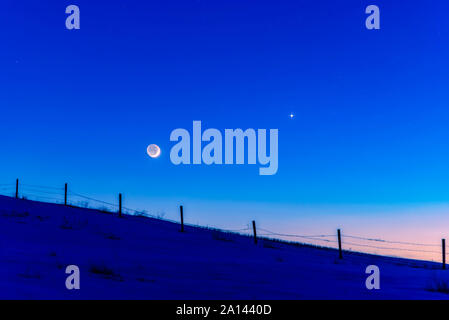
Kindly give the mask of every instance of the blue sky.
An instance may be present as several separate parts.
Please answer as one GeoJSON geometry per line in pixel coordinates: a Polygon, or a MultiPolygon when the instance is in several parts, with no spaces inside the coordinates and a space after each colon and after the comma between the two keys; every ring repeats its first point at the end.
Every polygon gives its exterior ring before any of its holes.
{"type": "MultiPolygon", "coordinates": [[[[240,202],[272,207],[273,217],[280,215],[286,220],[299,217],[294,210],[280,210],[288,206],[415,206],[447,203],[449,199],[449,126],[448,91],[449,22],[446,17],[449,7],[447,1],[345,1],[189,1],[43,1],[39,2],[6,0],[0,14],[0,69],[2,124],[0,128],[0,179],[8,183],[18,177],[30,183],[54,186],[67,182],[81,193],[107,199],[122,191],[130,203],[151,209],[156,202],[161,209],[183,203],[227,210],[230,222],[240,202]],[[175,166],[169,161],[170,133],[175,128],[191,129],[193,120],[201,120],[204,128],[279,128],[279,170],[275,176],[258,176],[258,166],[175,166]],[[65,6],[77,4],[81,12],[81,30],[65,30],[65,6]],[[365,6],[377,4],[381,12],[381,30],[366,30],[365,25],[365,6]],[[163,151],[159,159],[150,159],[145,152],[149,143],[157,143],[163,151]]],[[[210,211],[207,218],[213,223],[216,217],[210,211]]],[[[258,213],[250,212],[243,220],[258,213]]]]}

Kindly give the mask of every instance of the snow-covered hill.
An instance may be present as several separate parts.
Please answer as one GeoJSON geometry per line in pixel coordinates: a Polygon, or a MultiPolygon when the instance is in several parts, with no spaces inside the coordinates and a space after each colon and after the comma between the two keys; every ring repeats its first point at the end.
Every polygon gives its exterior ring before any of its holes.
{"type": "Polygon", "coordinates": [[[440,265],[435,263],[351,253],[345,253],[343,261],[338,259],[338,254],[335,250],[296,245],[261,239],[256,246],[250,237],[200,228],[187,227],[184,233],[179,232],[178,224],[155,219],[132,216],[120,218],[115,215],[88,209],[67,207],[0,196],[0,298],[5,299],[224,299],[445,299],[449,297],[444,291],[449,291],[449,271],[439,270],[440,265]],[[65,286],[65,268],[69,265],[78,265],[81,273],[81,290],[67,290],[65,286]],[[365,286],[365,267],[372,264],[380,266],[380,290],[367,290],[365,286]]]}

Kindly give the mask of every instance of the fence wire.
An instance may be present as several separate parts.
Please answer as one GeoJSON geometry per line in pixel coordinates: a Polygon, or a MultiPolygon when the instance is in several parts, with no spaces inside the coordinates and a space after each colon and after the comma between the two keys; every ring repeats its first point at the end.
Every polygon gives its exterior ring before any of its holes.
{"type": "MultiPolygon", "coordinates": [[[[343,239],[342,243],[345,247],[350,246],[380,250],[393,251],[401,251],[423,253],[441,254],[441,251],[419,249],[407,247],[383,246],[373,245],[365,243],[355,243],[344,239],[351,239],[369,242],[387,244],[394,244],[402,246],[407,246],[430,247],[434,248],[442,246],[436,244],[422,243],[402,241],[390,240],[347,234],[341,234],[343,239]]],[[[20,183],[20,193],[21,198],[39,201],[43,201],[57,203],[64,203],[64,187],[53,187],[38,185],[20,183]]],[[[81,207],[103,210],[114,212],[118,211],[119,207],[118,203],[113,203],[101,200],[78,193],[68,188],[68,204],[72,205],[77,204],[81,207]],[[90,207],[90,202],[107,207],[100,208],[96,207],[90,207]]],[[[258,230],[263,231],[257,236],[278,237],[277,239],[286,238],[298,238],[309,242],[302,242],[300,243],[316,245],[310,241],[330,244],[338,243],[337,238],[337,234],[321,234],[309,235],[303,234],[281,233],[258,227],[258,230]]],[[[146,210],[138,210],[122,206],[122,212],[129,215],[149,217],[175,223],[179,223],[179,221],[162,217],[148,213],[146,210]]],[[[203,226],[195,224],[185,223],[186,226],[214,229],[226,232],[236,233],[248,235],[253,229],[249,225],[240,229],[226,229],[214,226],[203,226]]],[[[16,183],[0,183],[0,193],[11,195],[15,194],[16,183]]]]}
{"type": "MultiPolygon", "coordinates": [[[[338,241],[334,240],[322,239],[332,237],[336,238],[338,236],[336,234],[332,235],[307,235],[291,234],[287,234],[279,233],[264,229],[260,228],[258,229],[269,233],[261,234],[259,235],[274,235],[284,237],[295,237],[318,241],[330,242],[337,243],[338,241]]],[[[354,242],[342,241],[343,244],[376,249],[390,250],[407,251],[413,252],[432,253],[441,253],[440,251],[426,250],[412,249],[408,248],[390,247],[384,247],[365,244],[355,243],[354,242]]],[[[396,244],[409,245],[421,246],[432,247],[440,247],[440,245],[434,244],[427,244],[410,242],[394,241],[381,239],[367,238],[357,236],[347,235],[342,235],[342,237],[351,238],[362,240],[396,244]]]]}

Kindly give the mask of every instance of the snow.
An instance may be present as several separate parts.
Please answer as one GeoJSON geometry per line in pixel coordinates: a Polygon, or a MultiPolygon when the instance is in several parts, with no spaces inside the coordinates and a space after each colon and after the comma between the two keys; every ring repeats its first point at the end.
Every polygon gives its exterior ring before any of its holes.
{"type": "Polygon", "coordinates": [[[0,299],[7,299],[447,299],[449,294],[428,290],[439,281],[441,288],[449,284],[449,271],[443,271],[438,263],[345,252],[343,260],[339,260],[337,250],[277,242],[261,239],[256,246],[251,237],[202,228],[186,226],[186,232],[180,233],[178,224],[156,219],[133,216],[122,217],[90,209],[76,208],[0,196],[0,299]],[[65,286],[65,267],[74,264],[81,269],[81,290],[68,290],[65,286]],[[365,288],[366,267],[373,264],[380,267],[380,290],[369,290],[365,288]]]}

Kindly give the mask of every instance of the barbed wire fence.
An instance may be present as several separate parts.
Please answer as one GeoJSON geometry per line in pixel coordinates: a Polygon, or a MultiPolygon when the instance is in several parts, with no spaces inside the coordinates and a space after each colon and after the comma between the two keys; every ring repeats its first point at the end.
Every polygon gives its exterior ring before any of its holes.
{"type": "Polygon", "coordinates": [[[182,206],[181,207],[181,222],[176,220],[167,218],[152,214],[144,210],[138,210],[123,206],[120,199],[119,203],[114,203],[87,196],[74,191],[66,185],[62,187],[53,187],[38,185],[20,183],[17,179],[16,183],[0,183],[0,195],[4,195],[28,200],[65,205],[75,207],[93,209],[110,213],[117,213],[134,216],[142,216],[157,219],[182,225],[182,230],[184,230],[184,226],[196,227],[212,229],[225,232],[242,234],[248,236],[253,236],[256,244],[258,238],[273,240],[283,240],[296,243],[335,249],[336,244],[342,258],[342,244],[344,247],[344,251],[352,251],[366,253],[361,249],[373,249],[387,256],[391,255],[401,257],[400,253],[442,254],[442,269],[446,268],[446,260],[445,239],[442,239],[442,245],[436,244],[401,241],[359,236],[359,235],[344,234],[340,236],[340,230],[335,234],[321,234],[311,235],[284,233],[277,232],[263,228],[258,228],[260,232],[256,234],[256,225],[254,220],[252,228],[249,224],[243,228],[237,229],[226,229],[219,227],[208,225],[207,226],[196,224],[184,223],[183,219],[182,206]]]}

